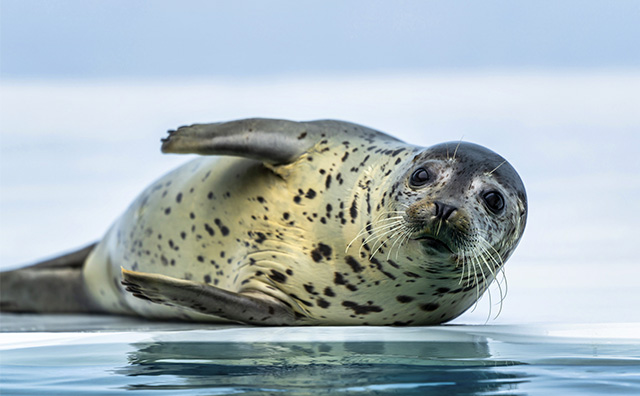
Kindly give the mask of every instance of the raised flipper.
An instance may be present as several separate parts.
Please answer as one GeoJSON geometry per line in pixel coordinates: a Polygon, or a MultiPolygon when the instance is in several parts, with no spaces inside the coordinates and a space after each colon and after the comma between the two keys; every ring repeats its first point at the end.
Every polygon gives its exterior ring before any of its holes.
{"type": "Polygon", "coordinates": [[[294,161],[324,138],[338,133],[351,134],[360,134],[382,136],[394,140],[396,139],[380,132],[355,124],[332,120],[324,120],[308,122],[297,122],[284,120],[255,118],[222,123],[202,124],[181,127],[174,131],[169,131],[169,136],[163,140],[162,151],[166,153],[193,153],[205,155],[224,155],[239,156],[258,160],[276,165],[289,163],[294,161]]]}
{"type": "Polygon", "coordinates": [[[94,304],[92,299],[86,291],[82,273],[85,260],[97,244],[93,244],[86,247],[65,255],[27,267],[0,273],[0,311],[7,312],[42,312],[59,313],[82,312],[101,312],[100,308],[94,304]]]}
{"type": "Polygon", "coordinates": [[[252,293],[237,293],[224,290],[207,284],[173,278],[163,275],[138,272],[122,269],[122,283],[133,296],[156,303],[186,308],[198,312],[248,324],[263,325],[300,325],[302,318],[297,318],[290,307],[269,296],[258,292],[252,293]]]}

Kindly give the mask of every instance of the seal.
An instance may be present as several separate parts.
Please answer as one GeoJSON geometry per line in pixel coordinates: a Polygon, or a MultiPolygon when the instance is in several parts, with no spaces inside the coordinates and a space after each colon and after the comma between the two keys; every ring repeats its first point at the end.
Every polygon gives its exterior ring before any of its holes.
{"type": "Polygon", "coordinates": [[[201,155],[151,184],[130,206],[99,243],[60,258],[20,270],[3,273],[2,309],[6,311],[82,311],[135,315],[157,319],[181,319],[197,321],[230,321],[258,325],[431,325],[450,321],[471,307],[488,288],[518,244],[526,225],[527,201],[524,185],[514,168],[501,156],[479,145],[465,142],[442,143],[428,148],[411,145],[376,130],[350,123],[330,120],[303,122],[267,119],[250,119],[221,123],[192,125],[171,131],[161,146],[164,153],[195,153],[201,155]],[[24,287],[35,282],[46,287],[24,287]]]}

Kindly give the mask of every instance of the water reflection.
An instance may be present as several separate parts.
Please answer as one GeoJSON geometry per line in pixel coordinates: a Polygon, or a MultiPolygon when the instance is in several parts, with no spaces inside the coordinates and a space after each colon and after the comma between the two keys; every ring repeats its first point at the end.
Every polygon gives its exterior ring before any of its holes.
{"type": "Polygon", "coordinates": [[[140,382],[130,382],[126,389],[132,390],[207,389],[207,394],[226,394],[235,393],[248,394],[283,393],[300,395],[351,392],[377,394],[449,394],[453,391],[463,395],[483,394],[515,389],[520,382],[527,381],[527,375],[504,372],[494,367],[519,364],[518,362],[492,359],[487,342],[320,342],[310,343],[159,342],[135,344],[136,350],[128,354],[129,365],[117,370],[118,374],[139,378],[140,382]]]}

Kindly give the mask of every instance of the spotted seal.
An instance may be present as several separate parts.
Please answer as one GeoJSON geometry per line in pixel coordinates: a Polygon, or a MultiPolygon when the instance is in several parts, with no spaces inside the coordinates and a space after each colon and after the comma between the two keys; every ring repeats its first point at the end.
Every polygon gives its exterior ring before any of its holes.
{"type": "Polygon", "coordinates": [[[386,134],[356,124],[330,120],[303,122],[267,119],[248,119],[223,123],[198,124],[171,131],[161,146],[164,153],[196,153],[201,155],[153,183],[133,203],[98,244],[55,260],[3,275],[9,286],[2,295],[2,310],[87,311],[138,315],[149,318],[177,318],[199,321],[224,320],[260,325],[427,325],[443,323],[457,317],[475,303],[492,282],[521,239],[527,218],[527,201],[524,185],[514,168],[499,155],[479,145],[465,142],[443,143],[427,148],[407,144],[386,134]],[[24,292],[25,281],[47,283],[50,290],[24,292]]]}

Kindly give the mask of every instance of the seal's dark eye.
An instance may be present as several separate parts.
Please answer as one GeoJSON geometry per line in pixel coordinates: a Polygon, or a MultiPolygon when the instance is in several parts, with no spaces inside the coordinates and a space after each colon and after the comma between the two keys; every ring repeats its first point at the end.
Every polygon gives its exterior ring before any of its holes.
{"type": "Polygon", "coordinates": [[[504,209],[504,198],[499,192],[495,191],[491,191],[484,194],[483,198],[487,206],[492,212],[497,213],[504,209]]]}
{"type": "Polygon", "coordinates": [[[430,176],[426,169],[422,168],[420,168],[413,172],[413,173],[411,177],[410,182],[412,186],[421,186],[425,184],[430,180],[430,176]]]}

